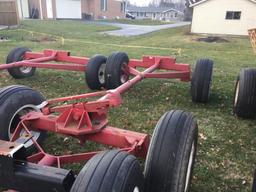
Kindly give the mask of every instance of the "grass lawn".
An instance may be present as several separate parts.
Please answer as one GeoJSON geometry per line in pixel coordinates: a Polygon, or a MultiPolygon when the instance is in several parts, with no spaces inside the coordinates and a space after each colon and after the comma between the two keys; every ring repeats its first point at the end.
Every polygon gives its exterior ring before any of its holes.
{"type": "MultiPolygon", "coordinates": [[[[126,51],[131,58],[139,58],[143,55],[169,55],[176,56],[179,63],[190,63],[193,67],[196,60],[203,57],[211,58],[215,61],[212,94],[210,103],[206,105],[192,103],[190,95],[190,84],[172,80],[158,80],[146,79],[124,94],[124,104],[119,108],[111,109],[109,117],[111,125],[118,127],[151,134],[158,120],[167,110],[180,109],[192,112],[197,117],[199,126],[199,148],[193,181],[192,192],[214,191],[223,192],[243,192],[250,191],[251,187],[253,171],[256,166],[256,121],[238,119],[232,115],[232,100],[236,78],[241,68],[256,66],[256,57],[253,53],[247,37],[228,37],[229,43],[207,43],[194,41],[198,35],[188,35],[189,28],[185,27],[174,29],[168,29],[142,36],[132,37],[115,37],[98,34],[97,32],[116,29],[112,27],[90,25],[75,21],[24,21],[21,26],[22,30],[6,30],[0,31],[0,36],[6,36],[11,41],[0,42],[0,62],[4,63],[6,56],[11,49],[17,46],[26,46],[35,51],[41,51],[46,48],[69,50],[75,55],[91,56],[95,54],[103,54],[108,55],[114,51],[126,51]]],[[[14,80],[5,72],[0,72],[0,87],[15,84],[21,84],[29,86],[43,93],[47,99],[57,97],[83,93],[91,91],[85,86],[84,74],[75,72],[62,72],[50,70],[38,70],[36,76],[22,80],[14,80]]],[[[44,145],[53,153],[84,150],[75,144],[72,140],[65,144],[62,137],[50,134],[44,145]]],[[[95,145],[89,143],[89,149],[93,149],[95,145]]],[[[74,165],[75,169],[81,165],[74,165]]]]}
{"type": "Polygon", "coordinates": [[[104,22],[111,22],[125,24],[141,25],[162,25],[174,23],[176,22],[159,21],[159,20],[143,19],[134,19],[136,20],[128,19],[114,19],[110,20],[101,20],[104,22]]]}

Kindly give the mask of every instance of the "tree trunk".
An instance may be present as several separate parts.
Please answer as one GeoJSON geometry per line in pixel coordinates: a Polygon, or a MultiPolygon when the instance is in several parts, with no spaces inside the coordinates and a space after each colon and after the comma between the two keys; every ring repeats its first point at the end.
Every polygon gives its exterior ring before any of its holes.
{"type": "Polygon", "coordinates": [[[185,6],[186,6],[185,12],[184,15],[184,21],[192,21],[193,9],[194,8],[189,7],[190,3],[189,4],[189,0],[186,0],[185,6]]]}

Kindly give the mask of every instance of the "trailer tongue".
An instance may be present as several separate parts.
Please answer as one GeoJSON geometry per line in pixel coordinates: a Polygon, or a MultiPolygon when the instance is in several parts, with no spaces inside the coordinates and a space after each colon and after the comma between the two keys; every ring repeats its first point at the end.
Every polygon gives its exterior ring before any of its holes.
{"type": "Polygon", "coordinates": [[[65,192],[70,191],[72,185],[75,180],[74,174],[71,171],[63,169],[51,167],[43,166],[27,162],[26,155],[26,151],[24,145],[19,143],[12,142],[0,141],[0,173],[1,177],[0,182],[0,186],[5,188],[10,189],[29,192],[35,192],[56,191],[65,192]]]}

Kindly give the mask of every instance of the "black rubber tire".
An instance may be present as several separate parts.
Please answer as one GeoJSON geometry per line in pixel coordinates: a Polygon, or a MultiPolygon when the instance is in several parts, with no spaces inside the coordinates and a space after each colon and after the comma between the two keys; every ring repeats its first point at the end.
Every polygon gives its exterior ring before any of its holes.
{"type": "Polygon", "coordinates": [[[253,180],[252,192],[256,192],[256,171],[255,169],[253,180]]]}
{"type": "MultiPolygon", "coordinates": [[[[106,76],[105,74],[106,80],[106,88],[109,89],[114,89],[126,82],[124,82],[121,81],[122,69],[123,65],[128,65],[129,61],[129,58],[127,54],[123,52],[116,52],[114,53],[108,57],[106,67],[106,76]]],[[[128,77],[126,81],[130,78],[128,77]]]]}
{"type": "Polygon", "coordinates": [[[97,155],[90,159],[79,174],[74,183],[72,187],[71,192],[134,192],[135,187],[138,187],[139,191],[143,191],[144,185],[144,180],[143,176],[138,160],[134,156],[127,153],[116,150],[112,150],[110,151],[104,152],[97,155]]]}
{"type": "MultiPolygon", "coordinates": [[[[13,85],[14,86],[10,86],[2,88],[0,92],[0,120],[1,124],[0,129],[0,139],[3,140],[9,141],[10,140],[9,135],[9,124],[11,123],[12,119],[12,118],[18,110],[24,106],[29,105],[38,105],[45,101],[44,97],[39,93],[35,91],[28,87],[23,86],[13,85]]],[[[41,131],[39,136],[37,140],[38,143],[42,143],[46,136],[46,132],[45,131],[41,131]]],[[[28,146],[27,145],[27,150],[28,154],[32,153],[35,149],[36,148],[32,145],[28,146]]],[[[17,115],[13,121],[13,127],[14,129],[17,125],[20,120],[17,115]]]]}
{"type": "Polygon", "coordinates": [[[191,87],[192,101],[195,102],[207,103],[209,101],[210,97],[210,92],[212,79],[213,71],[213,61],[209,59],[201,59],[197,61],[195,69],[193,73],[191,83],[191,87]]]}
{"type": "Polygon", "coordinates": [[[246,68],[248,69],[243,69],[238,77],[235,90],[233,102],[233,111],[238,117],[247,118],[255,118],[256,114],[256,69],[246,68]]]}
{"type": "MultiPolygon", "coordinates": [[[[23,47],[16,47],[18,48],[14,48],[8,55],[6,60],[6,64],[13,63],[13,62],[22,61],[26,52],[31,52],[31,50],[27,48],[23,47]]],[[[34,75],[36,70],[37,69],[33,67],[30,71],[31,72],[26,73],[22,72],[21,68],[20,67],[16,67],[14,68],[9,68],[8,71],[11,76],[16,79],[20,79],[30,77],[34,75]]]]}
{"type": "Polygon", "coordinates": [[[152,137],[147,156],[145,167],[145,192],[184,192],[185,190],[186,181],[188,181],[187,190],[188,192],[191,182],[192,176],[196,153],[197,147],[198,130],[197,123],[195,119],[192,114],[178,110],[168,112],[163,115],[156,126],[152,137]],[[190,173],[187,180],[186,179],[190,158],[191,160],[190,173]],[[192,150],[195,153],[191,153],[192,150]]]}
{"type": "Polygon", "coordinates": [[[103,71],[98,71],[101,70],[101,66],[105,64],[106,66],[107,59],[105,56],[101,55],[97,55],[93,57],[89,60],[89,61],[86,67],[85,77],[86,81],[86,82],[89,88],[93,90],[100,90],[105,87],[105,69],[103,73],[103,71]],[[99,80],[99,75],[103,76],[102,79],[103,81],[101,82],[100,78],[99,80]]]}

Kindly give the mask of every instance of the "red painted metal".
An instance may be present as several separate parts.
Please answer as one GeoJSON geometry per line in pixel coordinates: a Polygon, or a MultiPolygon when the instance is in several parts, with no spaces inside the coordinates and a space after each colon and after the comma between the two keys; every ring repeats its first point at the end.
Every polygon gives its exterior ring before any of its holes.
{"type": "MultiPolygon", "coordinates": [[[[31,130],[38,131],[48,131],[76,138],[81,145],[86,145],[86,141],[92,141],[126,151],[139,157],[145,158],[146,156],[149,144],[149,135],[135,132],[112,127],[108,125],[107,115],[110,107],[115,107],[122,104],[121,94],[125,92],[137,83],[145,78],[172,78],[179,79],[183,81],[190,81],[190,68],[188,64],[177,64],[175,59],[170,57],[146,56],[141,59],[143,60],[132,59],[125,69],[127,74],[134,77],[115,89],[66,97],[54,99],[45,102],[40,112],[31,112],[24,116],[13,134],[11,141],[15,141],[20,135],[22,129],[24,129],[28,137],[31,137],[34,144],[39,152],[29,157],[27,161],[44,165],[61,167],[63,164],[82,162],[88,160],[94,155],[101,151],[86,152],[75,154],[67,154],[58,156],[47,154],[41,146],[33,139],[31,130]],[[146,68],[141,72],[138,68],[146,68]]],[[[0,70],[15,67],[27,66],[32,67],[69,70],[80,71],[84,71],[90,58],[82,57],[75,57],[70,55],[70,52],[64,51],[45,50],[41,53],[26,52],[25,59],[26,60],[6,65],[0,65],[0,70]],[[44,62],[54,61],[57,63],[46,63],[44,62]],[[56,62],[66,62],[69,64],[59,63],[56,62]]]]}
{"type": "MultiPolygon", "coordinates": [[[[146,158],[146,156],[150,140],[148,135],[130,131],[120,129],[112,127],[106,127],[100,132],[96,134],[92,134],[86,135],[84,139],[92,141],[110,146],[119,148],[124,151],[126,151],[138,157],[146,158]]],[[[74,154],[62,155],[58,156],[47,154],[43,149],[39,149],[38,153],[28,157],[28,161],[39,164],[44,165],[49,165],[47,166],[55,165],[59,167],[65,164],[73,163],[77,163],[89,160],[93,156],[101,152],[102,151],[97,151],[89,152],[74,154]]]]}
{"type": "MultiPolygon", "coordinates": [[[[70,52],[66,51],[59,51],[47,49],[41,53],[35,52],[26,52],[24,56],[24,60],[6,65],[0,65],[0,70],[2,70],[17,67],[31,67],[51,69],[73,71],[78,71],[83,72],[86,70],[86,66],[90,58],[85,57],[81,57],[71,56],[70,52]],[[53,61],[57,63],[45,63],[50,61],[53,61]]],[[[187,64],[177,64],[175,59],[170,57],[150,56],[144,56],[141,60],[135,59],[131,59],[129,63],[129,68],[128,73],[135,76],[141,73],[135,69],[137,68],[149,68],[156,63],[157,60],[162,60],[157,67],[160,70],[166,70],[170,72],[153,73],[145,75],[144,78],[173,78],[180,79],[183,81],[190,81],[190,66],[187,64]]]]}
{"type": "Polygon", "coordinates": [[[55,59],[56,57],[56,52],[53,52],[52,55],[50,55],[43,57],[34,58],[30,60],[25,60],[13,63],[12,63],[5,65],[4,64],[0,65],[0,70],[11,68],[17,67],[21,67],[26,66],[26,63],[32,62],[36,62],[40,65],[41,62],[51,61],[55,59]]]}

